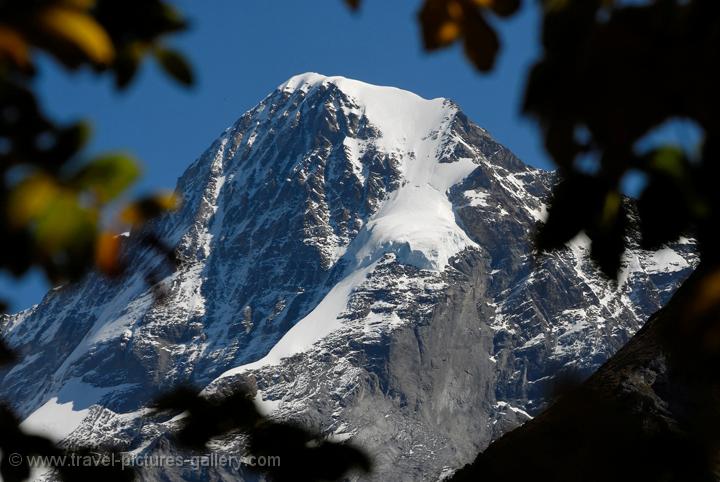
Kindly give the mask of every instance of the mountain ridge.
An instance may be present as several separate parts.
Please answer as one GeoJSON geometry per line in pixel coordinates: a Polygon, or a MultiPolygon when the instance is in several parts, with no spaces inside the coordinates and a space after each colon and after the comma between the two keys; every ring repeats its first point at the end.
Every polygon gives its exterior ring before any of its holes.
{"type": "MultiPolygon", "coordinates": [[[[305,74],[288,79],[234,124],[179,178],[177,192],[184,199],[181,209],[151,223],[149,229],[175,249],[182,266],[173,272],[155,254],[136,245],[133,232],[125,242],[133,267],[158,270],[165,297],[158,301],[138,270],[119,281],[107,281],[92,273],[84,282],[52,291],[37,308],[6,318],[1,333],[25,358],[12,371],[1,373],[3,394],[24,417],[27,430],[47,428],[62,418],[54,437],[69,444],[79,440],[116,444],[141,454],[167,450],[167,439],[180,422],[149,416],[145,407],[155,396],[180,383],[190,383],[210,393],[223,393],[239,382],[254,387],[257,403],[273,416],[295,419],[334,438],[349,439],[370,448],[377,461],[376,480],[436,478],[465,464],[489,442],[543,409],[552,380],[572,370],[587,376],[620,347],[666,299],[697,263],[693,240],[684,239],[657,255],[634,249],[628,253],[618,291],[603,279],[587,259],[587,239],[577,238],[568,249],[535,260],[530,235],[542,216],[556,174],[528,167],[446,99],[427,100],[398,89],[377,87],[339,77],[305,74]]],[[[180,470],[170,475],[149,471],[145,480],[201,480],[211,474],[180,470]]],[[[242,448],[242,437],[217,441],[216,450],[231,453],[242,448]]]]}

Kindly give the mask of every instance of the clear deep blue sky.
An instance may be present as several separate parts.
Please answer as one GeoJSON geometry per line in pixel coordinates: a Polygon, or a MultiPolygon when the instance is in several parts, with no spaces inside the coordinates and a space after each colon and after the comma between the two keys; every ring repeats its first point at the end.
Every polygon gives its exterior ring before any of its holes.
{"type": "MultiPolygon", "coordinates": [[[[225,128],[287,78],[300,72],[313,71],[329,75],[340,75],[380,85],[389,85],[407,89],[427,98],[448,97],[457,102],[466,113],[529,164],[545,168],[552,167],[542,149],[536,126],[519,115],[525,76],[538,48],[538,17],[529,1],[523,13],[509,22],[498,23],[503,39],[503,51],[496,69],[491,76],[481,76],[467,63],[458,47],[441,53],[423,53],[415,16],[420,0],[367,0],[359,14],[350,14],[341,0],[316,0],[308,3],[295,0],[179,0],[175,2],[193,23],[189,32],[169,42],[186,53],[197,71],[198,83],[189,91],[173,84],[148,62],[130,89],[122,94],[113,90],[111,81],[83,72],[68,75],[48,61],[42,63],[38,87],[47,110],[58,119],[90,118],[96,129],[91,151],[127,149],[142,160],[146,170],[138,192],[174,187],[177,177],[225,128]]],[[[39,274],[30,275],[20,283],[0,278],[0,298],[10,299],[13,310],[25,308],[40,300],[47,287],[39,274]]]]}

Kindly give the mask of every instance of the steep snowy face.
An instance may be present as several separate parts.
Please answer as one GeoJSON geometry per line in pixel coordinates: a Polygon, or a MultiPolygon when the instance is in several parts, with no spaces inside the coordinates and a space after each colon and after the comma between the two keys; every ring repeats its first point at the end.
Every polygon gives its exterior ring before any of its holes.
{"type": "MultiPolygon", "coordinates": [[[[444,99],[427,100],[400,89],[374,86],[343,78],[307,74],[291,78],[238,120],[180,177],[177,192],[183,199],[182,209],[153,223],[154,232],[176,249],[183,262],[181,269],[171,273],[153,253],[135,246],[133,234],[126,244],[138,272],[119,282],[108,282],[92,274],[86,282],[52,291],[37,308],[12,319],[5,331],[12,344],[40,355],[17,368],[8,392],[25,402],[20,409],[26,414],[54,398],[59,405],[73,397],[65,387],[68,381],[81,378],[89,386],[112,386],[123,380],[124,394],[114,394],[116,406],[125,409],[141,405],[148,394],[181,381],[208,382],[230,365],[260,360],[290,328],[312,314],[299,333],[293,333],[292,348],[274,351],[285,356],[308,348],[340,325],[341,313],[347,310],[348,297],[383,258],[391,255],[397,262],[435,273],[443,272],[452,256],[477,246],[459,225],[449,192],[485,160],[481,151],[468,149],[463,139],[464,117],[453,103],[444,99]],[[158,301],[143,280],[143,271],[155,267],[166,273],[161,283],[168,295],[158,301]],[[37,372],[37,388],[15,382],[23,372],[37,372]],[[62,349],[45,352],[37,348],[60,343],[62,349]]],[[[480,128],[473,127],[479,136],[487,136],[480,128]]]]}
{"type": "Polygon", "coordinates": [[[282,92],[292,94],[301,93],[313,99],[316,90],[338,89],[346,102],[327,107],[329,111],[346,119],[359,118],[374,133],[369,136],[346,135],[341,144],[359,182],[366,182],[363,159],[367,155],[384,157],[396,170],[401,180],[398,188],[392,191],[379,208],[363,226],[352,247],[355,260],[359,265],[369,265],[390,251],[400,255],[401,262],[439,271],[445,268],[450,258],[464,249],[476,245],[456,223],[453,207],[448,198],[448,191],[477,167],[477,158],[451,158],[452,148],[460,141],[452,127],[458,112],[457,107],[445,99],[425,100],[412,93],[398,89],[375,86],[339,77],[326,77],[316,74],[305,74],[291,79],[278,89],[282,92]]]}
{"type": "MultiPolygon", "coordinates": [[[[460,467],[497,436],[540,410],[556,375],[569,371],[589,374],[621,346],[672,293],[697,263],[694,240],[684,239],[655,254],[634,248],[628,253],[618,288],[605,281],[589,263],[586,241],[580,236],[568,249],[535,259],[530,235],[543,216],[555,174],[528,167],[463,114],[456,105],[445,99],[428,100],[395,88],[379,87],[340,77],[304,74],[283,83],[227,130],[181,176],[177,188],[183,208],[152,223],[151,229],[176,250],[181,266],[173,271],[153,252],[137,244],[138,232],[126,239],[126,249],[137,272],[112,282],[92,274],[83,282],[53,290],[33,309],[0,320],[1,335],[25,356],[11,371],[0,372],[1,397],[10,401],[24,418],[27,430],[50,430],[57,439],[119,445],[143,455],[162,449],[177,421],[156,419],[144,409],[156,395],[180,383],[191,383],[210,392],[228,392],[238,380],[257,388],[257,400],[272,416],[293,418],[341,439],[351,438],[369,448],[376,458],[376,480],[437,479],[445,470],[460,467]],[[161,273],[162,298],[156,298],[142,276],[148,268],[161,273]]],[[[219,474],[183,472],[154,475],[181,480],[207,480],[219,474]]],[[[241,438],[218,442],[218,450],[232,452],[242,446],[241,438]]]]}

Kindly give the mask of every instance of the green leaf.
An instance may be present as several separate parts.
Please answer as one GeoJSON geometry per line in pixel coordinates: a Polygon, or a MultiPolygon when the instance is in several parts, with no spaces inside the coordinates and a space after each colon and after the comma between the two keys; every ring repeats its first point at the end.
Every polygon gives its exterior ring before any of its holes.
{"type": "Polygon", "coordinates": [[[681,148],[674,146],[663,146],[651,152],[649,166],[652,171],[668,176],[676,180],[680,180],[685,176],[687,168],[687,158],[684,152],[681,148]]]}
{"type": "Polygon", "coordinates": [[[93,192],[101,203],[109,202],[124,192],[140,175],[140,169],[136,161],[130,156],[119,153],[102,155],[94,159],[83,169],[79,172],[75,179],[76,186],[83,190],[88,190],[93,192]]]}
{"type": "Polygon", "coordinates": [[[191,68],[188,62],[182,54],[174,50],[159,48],[155,50],[155,56],[159,64],[166,73],[182,84],[188,86],[193,85],[194,81],[194,76],[191,68]]]}
{"type": "Polygon", "coordinates": [[[95,236],[97,219],[96,213],[79,205],[78,198],[68,191],[56,197],[53,202],[37,219],[35,233],[38,244],[47,254],[54,254],[67,251],[80,252],[86,246],[90,245],[95,236]]]}

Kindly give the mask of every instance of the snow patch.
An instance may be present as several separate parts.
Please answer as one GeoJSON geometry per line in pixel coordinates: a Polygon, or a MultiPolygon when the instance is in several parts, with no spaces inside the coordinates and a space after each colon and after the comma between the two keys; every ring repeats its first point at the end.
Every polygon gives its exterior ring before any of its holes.
{"type": "Polygon", "coordinates": [[[57,443],[64,439],[81,424],[89,412],[89,409],[78,410],[74,410],[74,403],[71,401],[64,403],[58,403],[58,397],[53,397],[40,407],[21,423],[20,428],[25,432],[36,435],[43,436],[50,438],[53,442],[57,443]]]}
{"type": "Polygon", "coordinates": [[[254,400],[257,408],[260,413],[265,416],[269,416],[270,415],[277,410],[282,402],[282,400],[273,400],[265,399],[262,391],[258,390],[254,400]]]}
{"type": "Polygon", "coordinates": [[[270,365],[279,365],[283,359],[306,351],[329,334],[342,327],[341,315],[346,309],[353,290],[360,285],[374,268],[375,264],[353,272],[341,281],[337,283],[312,312],[292,327],[273,347],[266,356],[254,362],[231,369],[223,373],[218,379],[236,375],[254,369],[270,365]]]}
{"type": "Polygon", "coordinates": [[[671,248],[665,247],[655,252],[647,258],[647,262],[644,269],[649,273],[669,273],[683,270],[690,267],[690,264],[677,252],[671,248]]]}
{"type": "Polygon", "coordinates": [[[25,419],[20,426],[25,432],[46,437],[57,443],[64,439],[80,426],[90,411],[91,407],[99,402],[101,398],[109,393],[118,394],[136,385],[130,384],[108,387],[97,387],[86,383],[77,377],[66,382],[58,394],[48,400],[25,419]]]}
{"type": "Polygon", "coordinates": [[[472,207],[490,207],[490,206],[487,200],[490,196],[488,192],[480,191],[468,190],[463,193],[464,195],[469,201],[468,205],[472,207]]]}
{"type": "Polygon", "coordinates": [[[496,407],[500,409],[508,409],[515,413],[516,413],[528,418],[528,419],[532,419],[532,416],[531,416],[525,411],[519,408],[515,407],[508,403],[503,401],[499,401],[497,402],[496,403],[496,407]]]}

